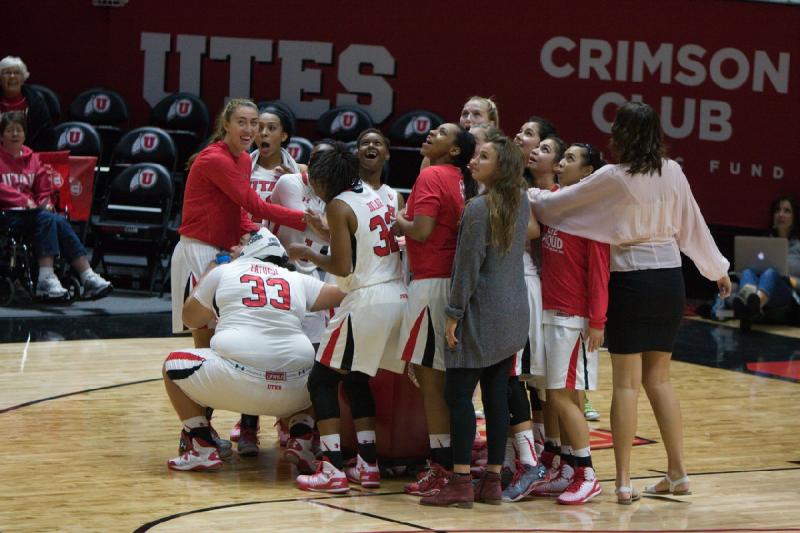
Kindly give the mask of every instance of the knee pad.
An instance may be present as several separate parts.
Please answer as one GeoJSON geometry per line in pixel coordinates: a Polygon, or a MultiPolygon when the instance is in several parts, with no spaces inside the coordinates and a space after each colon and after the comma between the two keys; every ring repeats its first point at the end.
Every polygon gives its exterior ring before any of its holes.
{"type": "Polygon", "coordinates": [[[531,420],[530,404],[526,393],[523,384],[519,382],[516,378],[512,378],[509,382],[508,387],[508,393],[510,417],[510,425],[513,426],[531,420]]]}
{"type": "Polygon", "coordinates": [[[343,380],[344,389],[349,400],[352,416],[354,420],[362,418],[375,417],[375,408],[373,396],[369,384],[370,376],[361,372],[355,371],[346,375],[343,380]]]}
{"type": "Polygon", "coordinates": [[[342,379],[342,375],[326,366],[319,363],[315,362],[311,372],[309,376],[307,385],[315,412],[318,420],[326,420],[340,417],[338,397],[338,385],[342,379]]]}

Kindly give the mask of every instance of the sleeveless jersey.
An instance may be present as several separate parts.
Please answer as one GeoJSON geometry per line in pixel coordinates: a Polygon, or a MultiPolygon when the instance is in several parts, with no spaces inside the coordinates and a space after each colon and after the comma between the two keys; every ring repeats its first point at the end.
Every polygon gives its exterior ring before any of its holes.
{"type": "Polygon", "coordinates": [[[398,199],[398,193],[391,187],[383,183],[375,192],[378,194],[382,201],[387,207],[391,218],[393,224],[396,219],[399,204],[398,199]]]}
{"type": "Polygon", "coordinates": [[[296,361],[298,346],[309,342],[301,328],[301,322],[307,310],[316,301],[324,284],[318,279],[285,269],[256,259],[242,258],[216,268],[201,281],[194,296],[202,305],[214,311],[219,319],[211,344],[212,348],[222,355],[259,368],[269,368],[277,370],[287,370],[286,366],[308,365],[308,361],[296,361]]]}
{"type": "Polygon", "coordinates": [[[390,228],[393,222],[389,208],[375,191],[368,186],[363,186],[362,192],[348,191],[340,193],[335,199],[345,202],[353,211],[356,217],[358,226],[355,235],[355,260],[352,273],[346,277],[337,277],[337,284],[342,291],[349,292],[365,287],[400,279],[402,275],[402,270],[399,246],[390,228]]]}
{"type": "MultiPolygon", "coordinates": [[[[324,214],[325,204],[314,192],[308,181],[307,173],[297,174],[285,174],[279,178],[270,198],[273,203],[289,208],[303,211],[310,210],[320,214],[324,214]]],[[[304,244],[318,252],[329,243],[322,241],[316,233],[308,228],[302,232],[290,227],[274,224],[272,230],[285,248],[294,243],[304,244]]],[[[307,274],[314,272],[318,269],[311,261],[293,261],[297,271],[307,274]]]]}

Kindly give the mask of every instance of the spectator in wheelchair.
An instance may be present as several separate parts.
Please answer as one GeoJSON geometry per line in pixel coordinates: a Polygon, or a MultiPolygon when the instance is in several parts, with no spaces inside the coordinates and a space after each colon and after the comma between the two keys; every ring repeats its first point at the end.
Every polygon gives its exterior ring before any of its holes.
{"type": "Polygon", "coordinates": [[[25,85],[25,81],[29,78],[30,74],[24,62],[19,57],[7,56],[0,61],[0,114],[15,111],[23,112],[27,124],[28,144],[35,151],[51,150],[54,143],[53,123],[45,100],[34,88],[25,85]]]}
{"type": "Polygon", "coordinates": [[[64,298],[68,293],[54,273],[54,257],[60,255],[68,259],[80,278],[84,298],[95,299],[107,295],[112,289],[112,284],[92,270],[87,259],[87,252],[66,218],[54,212],[54,206],[51,200],[51,167],[42,164],[37,154],[24,144],[26,137],[26,121],[23,112],[14,111],[3,114],[0,120],[0,208],[4,211],[10,227],[33,235],[33,245],[39,268],[36,296],[47,299],[64,298]]]}

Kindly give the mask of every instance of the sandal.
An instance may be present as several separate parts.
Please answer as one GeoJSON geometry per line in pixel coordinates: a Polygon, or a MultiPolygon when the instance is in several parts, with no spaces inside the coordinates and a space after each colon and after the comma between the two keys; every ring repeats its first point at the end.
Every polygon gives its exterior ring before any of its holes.
{"type": "Polygon", "coordinates": [[[647,494],[659,495],[670,494],[678,496],[688,495],[692,494],[691,490],[680,490],[682,491],[675,490],[675,487],[681,485],[685,485],[689,483],[689,477],[686,475],[676,480],[671,480],[668,475],[665,474],[663,480],[667,482],[669,486],[669,488],[665,490],[657,490],[658,483],[644,487],[644,493],[647,494]]]}
{"type": "Polygon", "coordinates": [[[617,503],[621,505],[630,505],[634,502],[640,499],[641,496],[640,493],[631,486],[621,486],[614,489],[617,496],[617,503]]]}

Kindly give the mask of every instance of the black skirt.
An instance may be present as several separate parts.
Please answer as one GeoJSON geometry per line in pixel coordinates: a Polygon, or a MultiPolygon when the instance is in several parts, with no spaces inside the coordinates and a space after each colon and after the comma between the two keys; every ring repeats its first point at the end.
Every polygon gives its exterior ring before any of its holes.
{"type": "Polygon", "coordinates": [[[611,273],[609,284],[609,300],[607,316],[606,334],[609,352],[613,354],[630,354],[648,351],[672,352],[676,336],[683,314],[685,303],[685,291],[682,269],[678,268],[643,270],[611,273]]]}

